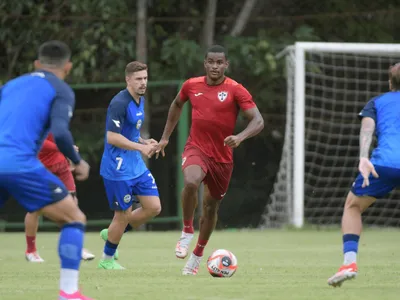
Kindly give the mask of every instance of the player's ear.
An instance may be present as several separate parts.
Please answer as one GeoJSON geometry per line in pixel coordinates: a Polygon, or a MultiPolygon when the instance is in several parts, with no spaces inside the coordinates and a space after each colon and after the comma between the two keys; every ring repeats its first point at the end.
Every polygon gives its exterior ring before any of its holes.
{"type": "Polygon", "coordinates": [[[228,69],[229,65],[229,61],[227,60],[226,59],[225,66],[226,64],[226,69],[228,69]]]}
{"type": "Polygon", "coordinates": [[[34,68],[37,69],[41,69],[42,68],[41,64],[39,60],[35,60],[34,63],[34,68]]]}
{"type": "Polygon", "coordinates": [[[73,63],[69,61],[64,65],[64,72],[67,76],[69,74],[73,66],[73,63]]]}

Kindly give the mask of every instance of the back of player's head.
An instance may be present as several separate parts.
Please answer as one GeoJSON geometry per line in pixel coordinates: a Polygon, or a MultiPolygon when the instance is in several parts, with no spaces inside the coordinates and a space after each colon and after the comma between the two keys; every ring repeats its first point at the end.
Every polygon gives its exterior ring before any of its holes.
{"type": "Polygon", "coordinates": [[[61,68],[70,60],[71,56],[71,51],[69,47],[63,42],[55,40],[51,40],[53,41],[48,41],[42,44],[39,48],[38,54],[38,58],[42,66],[45,66],[55,68],[61,68]]]}
{"type": "Polygon", "coordinates": [[[389,88],[392,90],[400,90],[400,63],[395,63],[397,64],[393,65],[389,68],[389,79],[391,87],[389,88]]]}
{"type": "Polygon", "coordinates": [[[129,76],[136,72],[143,71],[143,70],[147,70],[147,65],[138,61],[132,61],[126,65],[125,72],[125,76],[129,76]]]}
{"type": "Polygon", "coordinates": [[[228,58],[227,52],[226,50],[223,46],[219,45],[214,45],[210,47],[206,50],[205,57],[206,59],[208,55],[210,53],[223,53],[225,57],[226,61],[228,58]]]}

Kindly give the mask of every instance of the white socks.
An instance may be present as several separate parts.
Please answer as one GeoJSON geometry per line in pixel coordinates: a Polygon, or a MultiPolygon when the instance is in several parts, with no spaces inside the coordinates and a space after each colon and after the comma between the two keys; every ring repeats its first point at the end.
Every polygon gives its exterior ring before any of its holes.
{"type": "Polygon", "coordinates": [[[77,292],[79,288],[78,289],[79,272],[78,270],[68,269],[61,269],[60,276],[60,290],[68,294],[73,294],[77,292]]]}
{"type": "Polygon", "coordinates": [[[357,257],[357,253],[352,251],[348,252],[347,251],[344,255],[344,260],[343,265],[348,265],[354,263],[356,263],[357,257]]]}

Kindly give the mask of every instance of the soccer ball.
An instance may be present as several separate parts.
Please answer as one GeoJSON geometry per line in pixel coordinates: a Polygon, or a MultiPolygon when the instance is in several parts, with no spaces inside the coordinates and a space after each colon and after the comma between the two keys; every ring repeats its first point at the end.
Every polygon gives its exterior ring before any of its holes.
{"type": "Polygon", "coordinates": [[[213,252],[209,257],[207,261],[207,268],[212,277],[229,277],[233,276],[237,269],[237,259],[233,253],[227,250],[220,249],[213,252]]]}

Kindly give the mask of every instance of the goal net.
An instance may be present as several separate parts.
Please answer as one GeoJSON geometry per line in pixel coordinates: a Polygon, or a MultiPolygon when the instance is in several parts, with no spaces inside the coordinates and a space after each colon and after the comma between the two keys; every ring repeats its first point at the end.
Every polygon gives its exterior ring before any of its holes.
{"type": "MultiPolygon", "coordinates": [[[[358,171],[360,121],[357,114],[372,97],[388,91],[388,69],[390,65],[400,61],[400,45],[390,44],[311,43],[297,43],[286,49],[287,103],[285,137],[282,156],[274,187],[261,221],[260,227],[274,227],[290,224],[301,228],[304,224],[327,225],[340,223],[345,199],[358,171]]],[[[400,192],[394,191],[384,199],[379,200],[363,214],[364,223],[379,226],[400,226],[400,192]]]]}

